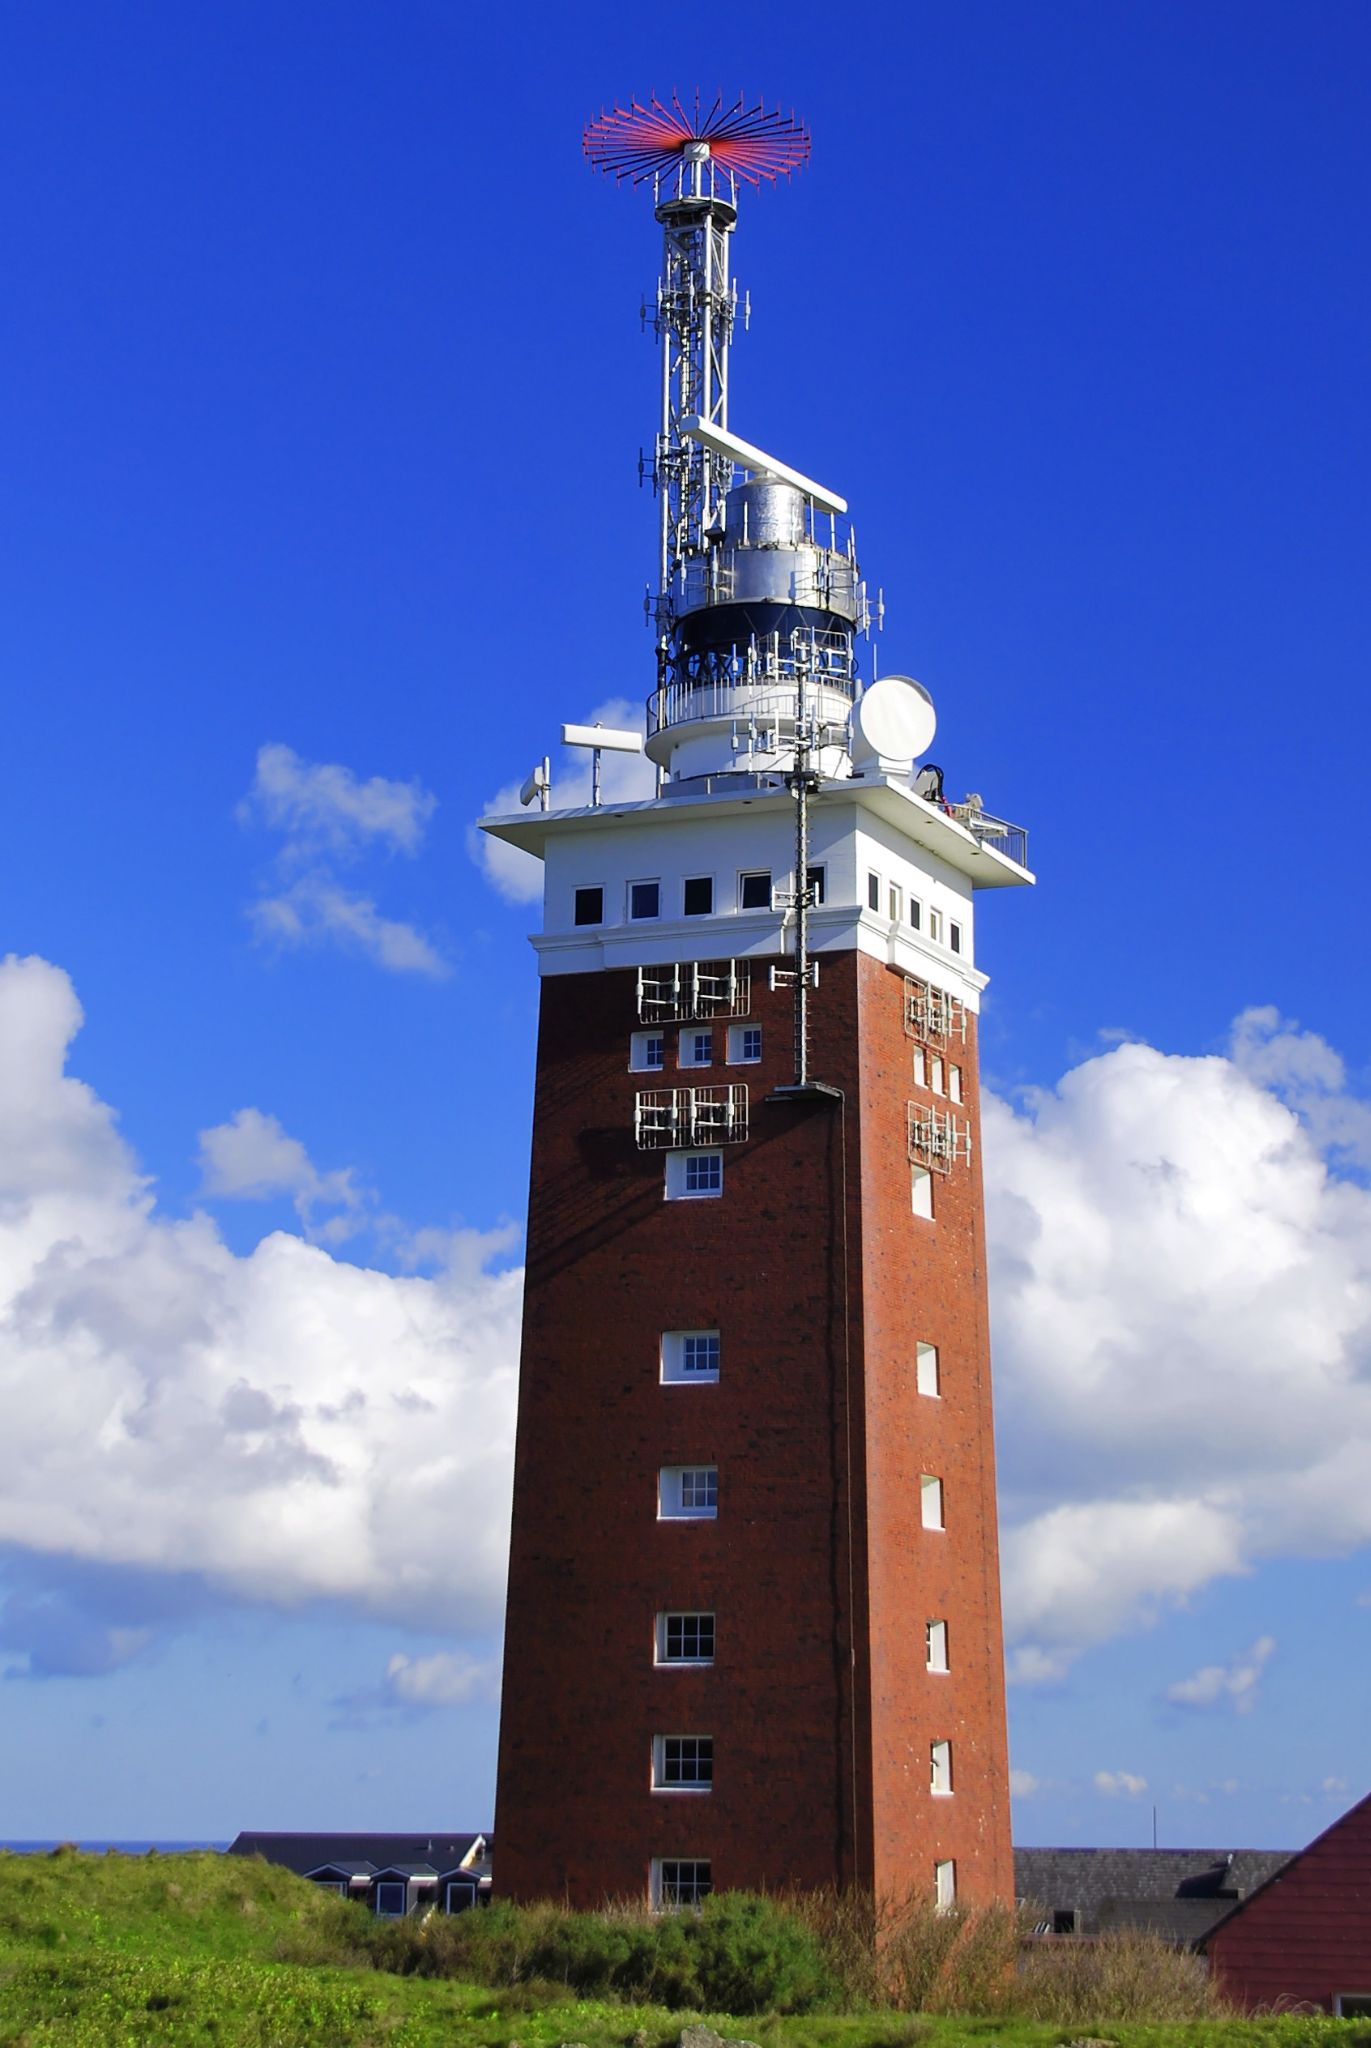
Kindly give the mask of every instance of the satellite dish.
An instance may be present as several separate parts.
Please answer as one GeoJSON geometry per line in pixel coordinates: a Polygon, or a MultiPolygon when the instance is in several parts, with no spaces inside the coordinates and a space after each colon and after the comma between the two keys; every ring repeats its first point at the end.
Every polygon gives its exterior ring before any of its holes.
{"type": "Polygon", "coordinates": [[[912,677],[890,674],[873,683],[859,699],[851,715],[851,757],[857,768],[880,761],[908,764],[928,749],[936,733],[936,714],[929,692],[912,677]]]}

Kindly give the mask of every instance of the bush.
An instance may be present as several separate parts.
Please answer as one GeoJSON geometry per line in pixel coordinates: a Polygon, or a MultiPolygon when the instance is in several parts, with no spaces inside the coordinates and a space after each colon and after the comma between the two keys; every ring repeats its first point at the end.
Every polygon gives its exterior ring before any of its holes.
{"type": "Polygon", "coordinates": [[[677,1922],[690,1938],[701,2002],[707,2008],[736,2014],[808,2012],[833,1997],[838,1986],[818,1939],[795,1913],[765,1896],[725,1893],[708,1897],[696,1919],[677,1922]]]}
{"type": "Polygon", "coordinates": [[[1118,1930],[1090,1940],[1044,1938],[1026,1945],[1013,1996],[1013,2009],[1025,2016],[1048,2020],[1062,2026],[1094,2026],[1122,2021],[1183,2022],[1221,2015],[1228,2009],[1202,1958],[1189,1951],[1175,1949],[1157,1936],[1134,1930],[1118,1930]]]}

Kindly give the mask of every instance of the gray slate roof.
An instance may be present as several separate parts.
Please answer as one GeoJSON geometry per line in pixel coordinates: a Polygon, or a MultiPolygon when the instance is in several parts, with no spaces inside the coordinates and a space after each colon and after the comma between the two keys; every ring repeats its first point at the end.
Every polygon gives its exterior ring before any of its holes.
{"type": "Polygon", "coordinates": [[[1017,1848],[1014,1853],[1016,1894],[1048,1918],[1056,1911],[1076,1911],[1079,1932],[1089,1934],[1125,1926],[1146,1929],[1175,1942],[1192,1943],[1289,1861],[1294,1851],[1017,1848]]]}
{"type": "Polygon", "coordinates": [[[229,1855],[258,1856],[303,1875],[326,1867],[369,1864],[379,1871],[407,1866],[426,1865],[431,1872],[454,1873],[479,1842],[489,1843],[490,1837],[476,1833],[298,1833],[283,1831],[242,1831],[230,1845],[229,1855]]]}

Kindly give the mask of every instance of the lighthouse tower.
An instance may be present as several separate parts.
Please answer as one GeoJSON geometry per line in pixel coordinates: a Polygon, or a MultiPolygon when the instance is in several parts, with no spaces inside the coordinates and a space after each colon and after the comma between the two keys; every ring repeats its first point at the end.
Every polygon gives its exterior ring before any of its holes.
{"type": "MultiPolygon", "coordinates": [[[[544,765],[524,788],[531,809],[484,826],[545,862],[540,1017],[496,1825],[499,1892],[588,1906],[631,1895],[679,1906],[720,1888],[851,1886],[946,1903],[1012,1897],[977,1074],[976,891],[1030,884],[1024,834],[971,799],[952,805],[927,754],[935,726],[928,694],[906,676],[862,681],[857,650],[873,619],[840,496],[735,435],[729,423],[729,351],[738,305],[728,262],[740,190],[802,162],[809,140],[795,120],[745,105],[685,108],[676,99],[603,115],[585,134],[592,163],[653,190],[665,251],[654,320],[661,351],[661,415],[652,468],[661,519],[654,678],[645,746],[659,773],[654,799],[612,804],[592,804],[559,809],[544,765]]],[[[641,741],[591,728],[568,731],[592,747],[641,741]]]]}

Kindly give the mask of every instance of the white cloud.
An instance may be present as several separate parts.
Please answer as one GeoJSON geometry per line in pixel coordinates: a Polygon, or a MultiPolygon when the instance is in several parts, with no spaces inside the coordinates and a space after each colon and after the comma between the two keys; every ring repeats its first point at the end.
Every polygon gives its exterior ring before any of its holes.
{"type": "Polygon", "coordinates": [[[331,1244],[342,1241],[359,1227],[368,1198],[350,1167],[321,1173],[313,1164],[303,1143],[289,1136],[276,1118],[251,1107],[238,1110],[228,1122],[200,1132],[199,1166],[206,1195],[257,1201],[281,1194],[290,1196],[308,1236],[331,1244]],[[320,1221],[317,1213],[322,1209],[336,1212],[320,1221]]]}
{"type": "Polygon", "coordinates": [[[1026,1770],[1011,1768],[1009,1775],[1010,1790],[1012,1797],[1029,1798],[1039,1790],[1040,1780],[1034,1775],[1026,1770]]]}
{"type": "Polygon", "coordinates": [[[1248,1572],[1266,1556],[1345,1553],[1371,1537],[1371,1192],[1332,1170],[1322,1148],[1348,1156],[1364,1105],[1342,1093],[1342,1066],[1324,1042],[1259,1010],[1238,1020],[1232,1057],[1184,1058],[1131,1042],[1085,1062],[1015,1106],[986,1100],[985,1142],[993,1331],[998,1402],[1006,1614],[1013,1677],[1058,1679],[1084,1647],[1152,1619],[1220,1575],[1248,1572]]]}
{"type": "Polygon", "coordinates": [[[1349,1789],[1348,1781],[1340,1777],[1334,1776],[1324,1777],[1321,1783],[1321,1791],[1330,1796],[1338,1796],[1346,1794],[1349,1789]]]}
{"type": "Polygon", "coordinates": [[[412,1707],[431,1708],[450,1707],[493,1696],[498,1686],[498,1673],[492,1664],[476,1661],[456,1653],[436,1653],[414,1659],[399,1652],[389,1659],[386,1676],[386,1690],[393,1702],[412,1707]]]}
{"type": "MultiPolygon", "coordinates": [[[[543,863],[536,857],[485,834],[473,823],[468,829],[468,847],[472,857],[496,892],[511,902],[531,903],[541,901],[543,889],[543,863]]],[[[602,801],[608,804],[644,800],[655,795],[655,769],[643,754],[607,753],[602,754],[602,801]]],[[[591,799],[591,763],[588,749],[563,748],[553,773],[552,803],[558,810],[588,806],[591,799]]],[[[594,708],[582,722],[641,732],[645,729],[643,705],[616,697],[594,708]]],[[[483,815],[495,816],[519,812],[520,779],[502,786],[484,806],[483,815]]]]}
{"type": "MultiPolygon", "coordinates": [[[[329,1598],[412,1627],[490,1630],[499,1618],[507,1534],[521,1276],[482,1265],[508,1238],[470,1233],[436,1278],[398,1277],[352,1265],[292,1235],[272,1233],[246,1258],[231,1253],[205,1214],[181,1221],[161,1216],[108,1107],[62,1066],[82,1014],[67,976],[43,960],[0,962],[0,1374],[6,1425],[0,1436],[0,1541],[34,1553],[156,1573],[195,1574],[221,1593],[287,1607],[329,1598]]],[[[300,1176],[300,1156],[269,1118],[255,1126],[240,1119],[220,1128],[209,1156],[226,1178],[300,1176]]]]}
{"type": "Polygon", "coordinates": [[[1101,1795],[1113,1797],[1120,1796],[1138,1797],[1147,1790],[1147,1781],[1144,1777],[1121,1770],[1112,1772],[1102,1770],[1094,1774],[1093,1785],[1101,1795]]]}
{"type": "Polygon", "coordinates": [[[1264,1636],[1228,1665],[1210,1665],[1202,1668],[1189,1678],[1175,1682],[1166,1689],[1165,1697],[1171,1702],[1198,1708],[1230,1705],[1238,1713],[1250,1713],[1256,1704],[1257,1686],[1265,1666],[1276,1647],[1275,1638],[1264,1636]]]}
{"type": "Polygon", "coordinates": [[[362,782],[345,765],[304,761],[288,745],[267,743],[258,752],[254,782],[239,811],[247,818],[258,818],[284,835],[292,858],[300,858],[318,850],[349,851],[373,839],[407,855],[417,852],[438,800],[416,780],[407,782],[374,777],[362,782]]]}
{"type": "Polygon", "coordinates": [[[375,777],[362,781],[341,764],[307,762],[283,744],[269,744],[259,749],[253,785],[237,810],[244,826],[259,823],[280,834],[271,879],[247,911],[257,939],[285,949],[332,943],[368,958],[387,971],[443,978],[450,970],[435,946],[413,925],[383,916],[373,896],[345,886],[337,875],[338,866],[355,861],[372,849],[416,855],[437,801],[421,784],[375,777]]]}

